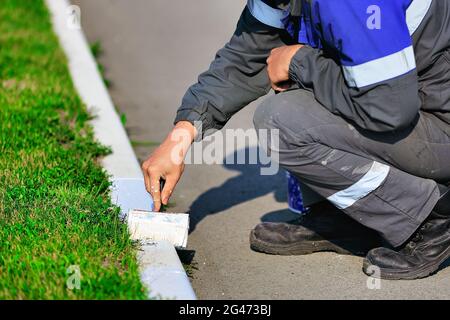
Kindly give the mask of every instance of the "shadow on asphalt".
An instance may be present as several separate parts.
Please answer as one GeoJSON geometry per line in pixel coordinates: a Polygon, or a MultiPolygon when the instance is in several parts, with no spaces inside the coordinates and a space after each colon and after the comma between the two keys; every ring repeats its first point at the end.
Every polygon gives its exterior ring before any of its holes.
{"type": "MultiPolygon", "coordinates": [[[[198,223],[207,216],[223,212],[232,207],[268,194],[273,193],[275,202],[285,202],[287,208],[287,189],[285,172],[281,167],[276,175],[264,176],[260,174],[261,165],[223,164],[225,169],[239,172],[240,174],[227,180],[221,185],[210,189],[199,196],[192,204],[189,209],[190,215],[190,233],[195,230],[198,223]]],[[[326,201],[313,206],[309,214],[313,214],[317,222],[306,223],[306,227],[315,232],[322,235],[329,239],[326,235],[333,229],[343,229],[338,231],[358,239],[355,243],[350,244],[335,243],[351,255],[364,256],[371,248],[388,245],[381,240],[377,233],[357,223],[326,201]]],[[[261,222],[289,222],[301,218],[287,209],[265,213],[261,218],[261,222]]],[[[183,260],[188,264],[192,261],[196,251],[182,253],[183,260]]],[[[438,269],[441,270],[450,266],[450,258],[438,269]]],[[[246,155],[252,149],[246,148],[246,155]]],[[[237,151],[233,157],[236,159],[237,151]]]]}
{"type": "MultiPolygon", "coordinates": [[[[335,243],[347,253],[357,255],[363,255],[371,248],[380,246],[379,237],[375,232],[366,228],[353,220],[328,202],[322,202],[313,206],[310,211],[309,218],[305,220],[287,210],[287,186],[285,170],[280,169],[276,175],[266,176],[260,174],[261,165],[223,164],[226,169],[239,172],[240,174],[225,181],[222,185],[209,189],[198,197],[189,208],[190,218],[190,232],[194,231],[198,223],[209,215],[221,213],[232,207],[272,193],[274,197],[274,201],[286,203],[286,209],[262,213],[261,222],[291,222],[295,224],[300,223],[312,232],[320,235],[334,243],[331,234],[335,236],[339,234],[339,238],[354,238],[356,243],[347,244],[341,243],[335,243]]],[[[249,151],[253,152],[253,148],[245,148],[247,156],[249,151]]],[[[238,151],[234,153],[235,160],[238,151]]]]}
{"type": "MultiPolygon", "coordinates": [[[[261,165],[226,164],[222,165],[228,170],[240,172],[238,176],[230,178],[221,185],[210,189],[198,197],[189,208],[191,225],[190,226],[190,232],[194,231],[198,223],[207,216],[223,212],[232,207],[271,193],[273,193],[275,201],[280,202],[287,202],[287,189],[285,172],[281,167],[276,175],[264,176],[260,174],[261,165]]],[[[245,148],[247,156],[249,151],[253,151],[253,148],[245,148]]],[[[235,159],[239,151],[234,154],[235,159]]]]}
{"type": "Polygon", "coordinates": [[[279,210],[267,213],[263,216],[261,218],[261,222],[286,222],[291,221],[300,217],[300,215],[294,213],[288,209],[281,209],[283,210],[279,210]]]}

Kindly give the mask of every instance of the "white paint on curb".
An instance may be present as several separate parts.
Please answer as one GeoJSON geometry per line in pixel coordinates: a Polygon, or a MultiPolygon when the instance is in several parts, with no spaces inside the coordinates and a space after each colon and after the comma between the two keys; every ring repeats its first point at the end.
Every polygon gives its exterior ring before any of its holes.
{"type": "Polygon", "coordinates": [[[114,178],[112,185],[111,196],[112,202],[121,208],[121,218],[124,219],[130,210],[137,209],[147,211],[152,211],[152,200],[145,188],[143,178],[114,178]]]}
{"type": "Polygon", "coordinates": [[[144,283],[148,283],[152,291],[153,292],[162,297],[169,298],[174,298],[182,300],[191,300],[195,299],[195,294],[191,286],[188,287],[184,284],[190,283],[185,271],[180,261],[173,245],[167,241],[158,241],[160,242],[151,243],[143,245],[140,255],[140,259],[143,264],[151,264],[152,268],[147,268],[142,272],[141,277],[144,283]]]}
{"type": "MultiPolygon", "coordinates": [[[[107,90],[102,79],[83,33],[79,28],[69,27],[73,18],[68,11],[70,4],[68,0],[45,0],[52,15],[53,26],[68,59],[69,69],[75,86],[81,98],[95,117],[91,123],[98,141],[112,149],[112,154],[102,159],[102,164],[111,176],[112,182],[112,201],[120,207],[123,216],[130,209],[152,210],[152,203],[151,198],[145,190],[142,173],[137,159],[107,90]]],[[[141,280],[150,290],[149,298],[157,296],[180,299],[197,299],[173,246],[162,242],[143,245],[138,255],[138,259],[141,270],[141,280]]]]}

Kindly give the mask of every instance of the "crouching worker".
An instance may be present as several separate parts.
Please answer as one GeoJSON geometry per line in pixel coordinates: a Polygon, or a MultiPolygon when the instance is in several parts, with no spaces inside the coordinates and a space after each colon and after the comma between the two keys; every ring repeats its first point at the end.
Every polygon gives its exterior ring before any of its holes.
{"type": "Polygon", "coordinates": [[[280,164],[341,211],[328,231],[316,236],[303,225],[280,223],[262,223],[253,230],[251,240],[254,250],[284,254],[303,254],[325,249],[338,250],[330,243],[352,238],[352,231],[332,233],[351,217],[353,223],[377,231],[385,241],[385,246],[371,249],[364,260],[363,269],[366,273],[374,265],[380,268],[380,277],[388,279],[414,279],[431,275],[450,255],[450,194],[447,187],[450,175],[450,2],[437,0],[396,0],[382,1],[362,0],[249,0],[230,42],[220,50],[211,66],[187,92],[177,113],[174,130],[182,129],[189,133],[190,141],[181,142],[170,135],[143,165],[147,188],[154,198],[156,209],[166,203],[183,171],[183,164],[171,159],[172,149],[177,148],[182,158],[199,131],[193,124],[197,121],[202,123],[201,132],[222,127],[233,115],[252,101],[268,93],[271,88],[280,93],[268,97],[256,111],[254,121],[256,129],[279,130],[278,150],[271,150],[271,144],[261,146],[279,154],[280,164]],[[159,179],[167,180],[164,189],[159,193],[159,179]],[[323,245],[316,247],[318,237],[323,245]]]}

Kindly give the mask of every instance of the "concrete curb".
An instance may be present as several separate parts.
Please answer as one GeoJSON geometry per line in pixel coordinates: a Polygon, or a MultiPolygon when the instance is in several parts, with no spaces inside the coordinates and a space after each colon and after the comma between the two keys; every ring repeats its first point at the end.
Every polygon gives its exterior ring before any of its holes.
{"type": "MultiPolygon", "coordinates": [[[[142,173],[137,159],[118,115],[115,110],[111,99],[102,79],[83,33],[73,22],[73,11],[76,7],[70,5],[69,0],[46,0],[47,6],[52,15],[53,28],[58,37],[68,60],[69,69],[75,86],[81,98],[95,117],[91,122],[95,135],[99,142],[111,148],[113,153],[102,160],[102,164],[111,177],[113,187],[111,193],[112,201],[120,207],[122,216],[127,214],[129,209],[152,210],[152,200],[145,189],[142,173]]],[[[141,280],[146,287],[150,289],[149,298],[159,297],[191,300],[196,298],[193,289],[175,250],[170,244],[163,242],[142,244],[138,259],[141,270],[141,280]]]]}

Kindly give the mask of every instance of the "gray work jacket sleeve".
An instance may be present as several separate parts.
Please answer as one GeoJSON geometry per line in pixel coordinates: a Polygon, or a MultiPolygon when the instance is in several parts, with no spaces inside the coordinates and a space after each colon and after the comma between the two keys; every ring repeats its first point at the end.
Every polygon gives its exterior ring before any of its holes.
{"type": "Polygon", "coordinates": [[[288,44],[290,38],[285,31],[270,27],[256,20],[246,7],[240,18],[236,30],[229,43],[217,53],[215,59],[208,70],[200,75],[197,82],[188,89],[177,112],[175,123],[184,120],[192,123],[202,121],[202,136],[210,129],[221,129],[234,114],[251,102],[268,93],[270,85],[266,69],[266,59],[273,48],[288,44]]]}
{"type": "Polygon", "coordinates": [[[419,96],[417,72],[414,70],[402,76],[379,83],[361,88],[348,87],[340,65],[332,59],[324,55],[323,51],[306,46],[300,49],[291,61],[290,70],[290,78],[296,82],[299,86],[313,91],[316,98],[325,108],[356,124],[360,128],[378,132],[386,132],[404,128],[411,124],[418,115],[421,104],[419,96]]]}

